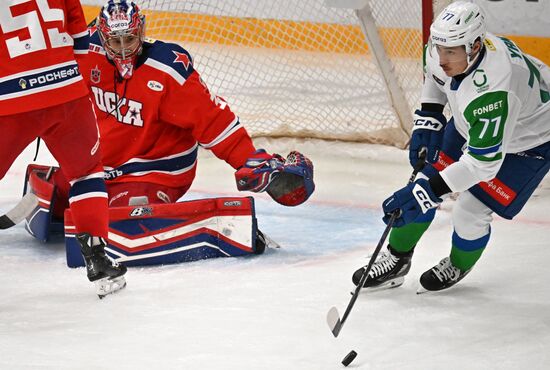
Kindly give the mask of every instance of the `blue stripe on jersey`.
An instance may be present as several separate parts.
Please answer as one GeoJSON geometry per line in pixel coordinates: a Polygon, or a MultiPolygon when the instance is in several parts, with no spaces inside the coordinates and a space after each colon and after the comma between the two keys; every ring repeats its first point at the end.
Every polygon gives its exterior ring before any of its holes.
{"type": "Polygon", "coordinates": [[[177,44],[164,42],[156,40],[154,43],[144,44],[143,52],[144,56],[159,62],[174,70],[186,80],[194,71],[192,58],[189,52],[177,44]]]}
{"type": "Polygon", "coordinates": [[[501,143],[500,143],[493,146],[486,148],[478,148],[470,146],[468,146],[468,151],[473,154],[478,155],[485,155],[499,152],[501,148],[501,143]]]}
{"type": "Polygon", "coordinates": [[[75,182],[72,186],[69,193],[69,198],[83,195],[89,193],[100,192],[107,193],[106,185],[102,178],[91,178],[75,182]]]}
{"type": "Polygon", "coordinates": [[[67,63],[55,68],[40,71],[37,73],[32,73],[32,71],[24,75],[18,74],[17,77],[11,78],[8,76],[0,81],[0,96],[12,94],[25,95],[32,93],[34,89],[41,89],[48,86],[68,81],[81,75],[80,74],[77,63],[67,63]]]}
{"type": "Polygon", "coordinates": [[[489,233],[483,237],[473,240],[468,240],[461,238],[454,230],[452,237],[452,244],[458,249],[462,251],[466,251],[468,252],[475,251],[480,249],[485,248],[488,243],[491,234],[491,230],[489,228],[489,233]]]}
{"type": "Polygon", "coordinates": [[[138,173],[141,175],[148,172],[176,172],[192,166],[196,161],[197,157],[198,147],[195,147],[192,152],[183,155],[168,159],[150,160],[143,162],[132,162],[124,164],[111,170],[105,170],[105,179],[110,180],[123,175],[138,173]]]}
{"type": "Polygon", "coordinates": [[[74,41],[73,49],[77,52],[84,53],[88,51],[90,38],[89,34],[87,32],[87,34],[81,37],[75,38],[73,39],[74,41]]]}

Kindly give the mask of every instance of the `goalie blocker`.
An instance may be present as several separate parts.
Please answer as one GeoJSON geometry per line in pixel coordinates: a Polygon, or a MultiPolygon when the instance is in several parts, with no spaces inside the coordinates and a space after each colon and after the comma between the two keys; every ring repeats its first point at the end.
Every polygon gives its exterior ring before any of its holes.
{"type": "MultiPolygon", "coordinates": [[[[258,237],[257,222],[254,209],[254,201],[252,197],[225,197],[221,198],[203,199],[177,203],[114,207],[109,208],[109,238],[105,251],[111,257],[127,266],[139,266],[177,263],[194,261],[207,258],[241,256],[259,254],[263,253],[265,246],[263,238],[258,237]]],[[[47,241],[51,235],[64,232],[68,267],[85,266],[76,237],[76,231],[69,208],[65,212],[63,229],[63,221],[53,217],[54,197],[55,188],[49,180],[53,168],[46,166],[28,165],[24,193],[31,192],[38,196],[39,203],[27,218],[26,229],[37,239],[47,241]]]]}

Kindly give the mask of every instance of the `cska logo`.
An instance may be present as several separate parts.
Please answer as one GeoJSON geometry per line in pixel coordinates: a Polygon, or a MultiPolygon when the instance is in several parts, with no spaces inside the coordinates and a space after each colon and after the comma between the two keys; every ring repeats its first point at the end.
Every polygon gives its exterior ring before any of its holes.
{"type": "Polygon", "coordinates": [[[105,112],[115,117],[118,122],[137,127],[143,127],[144,122],[141,113],[143,107],[142,103],[123,97],[118,96],[115,92],[104,91],[96,86],[91,86],[91,88],[95,101],[96,108],[103,112],[105,112]]]}
{"type": "Polygon", "coordinates": [[[100,82],[101,71],[100,70],[96,64],[95,68],[92,69],[90,73],[90,79],[92,83],[97,84],[100,82]]]}

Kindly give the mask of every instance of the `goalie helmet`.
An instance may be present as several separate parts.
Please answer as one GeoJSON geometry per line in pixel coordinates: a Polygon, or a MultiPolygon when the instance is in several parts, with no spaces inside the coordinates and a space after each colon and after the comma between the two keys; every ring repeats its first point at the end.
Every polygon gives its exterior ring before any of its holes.
{"type": "Polygon", "coordinates": [[[465,46],[465,50],[468,58],[468,68],[472,63],[472,50],[475,43],[478,38],[482,44],[486,35],[486,23],[484,14],[480,7],[474,3],[462,1],[457,1],[446,7],[437,17],[430,27],[430,50],[437,45],[444,47],[448,47],[465,46]]]}
{"type": "Polygon", "coordinates": [[[110,0],[102,7],[96,23],[101,42],[109,59],[114,62],[121,76],[125,79],[131,78],[137,56],[141,53],[144,39],[145,20],[145,16],[140,13],[140,9],[135,3],[124,0],[110,0]]]}

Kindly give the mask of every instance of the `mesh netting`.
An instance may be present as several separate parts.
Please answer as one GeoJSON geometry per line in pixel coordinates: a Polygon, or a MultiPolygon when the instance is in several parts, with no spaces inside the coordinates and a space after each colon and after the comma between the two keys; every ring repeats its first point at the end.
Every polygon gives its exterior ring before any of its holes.
{"type": "MultiPolygon", "coordinates": [[[[193,54],[195,67],[212,90],[226,99],[253,136],[287,136],[374,142],[402,146],[408,139],[407,128],[402,128],[392,107],[384,79],[373,62],[354,10],[327,8],[322,0],[144,0],[137,2],[147,15],[147,36],[179,43],[193,54]]],[[[418,104],[422,76],[421,65],[422,40],[421,33],[421,6],[418,0],[371,0],[371,5],[378,29],[408,102],[412,108],[418,104]]],[[[85,4],[101,5],[102,1],[84,0],[85,4]]]]}

